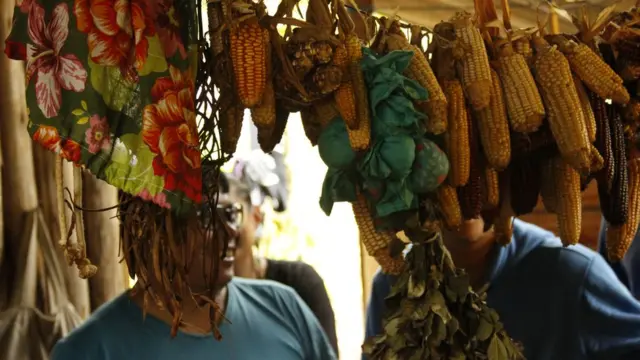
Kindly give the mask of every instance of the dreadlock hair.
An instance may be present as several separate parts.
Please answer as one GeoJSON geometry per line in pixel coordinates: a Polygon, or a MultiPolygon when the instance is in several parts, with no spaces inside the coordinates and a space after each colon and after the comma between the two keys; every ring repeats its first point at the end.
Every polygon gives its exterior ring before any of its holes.
{"type": "Polygon", "coordinates": [[[210,304],[210,319],[215,338],[222,338],[216,324],[220,309],[213,300],[220,260],[215,255],[211,261],[205,261],[202,269],[191,269],[195,255],[203,252],[212,254],[225,253],[228,242],[227,229],[216,209],[219,189],[229,182],[219,183],[219,170],[217,166],[209,166],[203,161],[203,200],[201,205],[186,214],[179,215],[169,209],[160,206],[154,203],[121,191],[118,215],[120,219],[120,237],[123,259],[127,264],[131,278],[137,277],[138,289],[144,291],[144,304],[153,301],[161,308],[168,310],[173,318],[171,326],[171,336],[175,337],[182,322],[183,301],[185,296],[194,299],[201,305],[210,304]],[[205,281],[210,285],[207,293],[194,293],[189,282],[189,271],[202,271],[205,281]],[[204,243],[199,242],[194,235],[202,231],[204,243]],[[214,236],[203,236],[210,233],[214,236]]]}

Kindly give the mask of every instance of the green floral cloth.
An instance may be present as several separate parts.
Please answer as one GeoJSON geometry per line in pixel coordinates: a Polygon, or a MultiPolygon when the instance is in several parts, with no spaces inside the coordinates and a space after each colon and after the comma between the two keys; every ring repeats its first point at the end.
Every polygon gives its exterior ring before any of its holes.
{"type": "Polygon", "coordinates": [[[5,53],[13,59],[26,61],[27,103],[30,121],[28,127],[33,140],[64,158],[88,169],[99,178],[127,192],[180,212],[201,201],[202,194],[201,161],[195,115],[195,78],[197,63],[197,28],[195,3],[188,0],[18,0],[14,15],[12,30],[6,42],[5,53]]]}
{"type": "Polygon", "coordinates": [[[334,202],[355,201],[358,188],[363,189],[374,209],[377,228],[392,228],[384,219],[391,219],[392,215],[418,209],[418,195],[435,190],[445,178],[449,170],[449,163],[446,156],[435,143],[425,137],[425,130],[422,125],[425,115],[415,109],[413,105],[414,100],[427,100],[427,91],[417,83],[402,75],[412,56],[411,52],[395,51],[383,56],[377,56],[368,49],[363,47],[364,56],[361,63],[369,93],[372,127],[370,148],[362,154],[357,154],[351,149],[344,121],[339,116],[322,131],[318,143],[320,156],[329,168],[324,181],[320,204],[325,213],[330,214],[334,202]]]}

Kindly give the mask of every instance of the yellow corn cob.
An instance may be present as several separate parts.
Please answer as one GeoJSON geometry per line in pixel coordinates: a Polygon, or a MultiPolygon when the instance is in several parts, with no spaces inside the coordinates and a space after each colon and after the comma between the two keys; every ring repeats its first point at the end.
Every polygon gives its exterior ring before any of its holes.
{"type": "Polygon", "coordinates": [[[495,169],[500,170],[506,168],[510,161],[511,157],[511,149],[509,127],[508,121],[505,110],[505,105],[503,101],[503,95],[500,81],[496,72],[491,68],[492,80],[490,106],[477,112],[477,120],[480,136],[481,143],[488,163],[495,169]]]}
{"type": "Polygon", "coordinates": [[[582,173],[589,173],[591,165],[591,145],[589,141],[585,122],[578,95],[572,77],[569,65],[565,57],[555,47],[551,47],[543,38],[535,36],[533,40],[537,55],[534,61],[536,76],[547,111],[547,119],[561,155],[571,166],[582,173]]]}
{"type": "MultiPolygon", "coordinates": [[[[372,217],[366,199],[363,194],[359,194],[357,200],[351,204],[357,226],[360,233],[360,238],[368,254],[376,258],[383,267],[383,271],[393,271],[397,260],[393,261],[388,251],[388,247],[394,236],[391,232],[380,232],[376,231],[372,217]]],[[[398,258],[402,261],[402,256],[398,258]]]]}
{"type": "Polygon", "coordinates": [[[354,151],[363,151],[369,148],[370,141],[371,137],[370,118],[362,118],[360,125],[358,129],[349,129],[347,126],[347,130],[351,146],[354,151]]]}
{"type": "Polygon", "coordinates": [[[353,86],[348,71],[349,60],[346,48],[342,43],[335,48],[332,63],[343,71],[343,80],[340,86],[334,93],[334,98],[341,116],[349,128],[356,129],[359,127],[356,109],[356,101],[353,86]]]}
{"type": "Polygon", "coordinates": [[[259,25],[257,18],[253,17],[244,21],[235,29],[230,32],[230,49],[236,88],[239,99],[243,106],[249,108],[254,106],[260,102],[262,98],[266,81],[266,70],[265,54],[269,46],[268,39],[268,31],[259,25]]]}
{"type": "Polygon", "coordinates": [[[588,136],[589,142],[593,143],[596,138],[596,122],[594,113],[590,102],[589,97],[584,87],[582,82],[576,74],[572,74],[574,83],[577,91],[580,102],[581,108],[583,112],[587,132],[588,136]]]}
{"type": "Polygon", "coordinates": [[[529,66],[531,66],[533,58],[533,49],[532,49],[529,37],[524,36],[513,41],[513,47],[516,53],[522,55],[529,66]]]}
{"type": "Polygon", "coordinates": [[[554,169],[554,163],[552,159],[542,161],[540,172],[541,170],[540,187],[540,193],[543,204],[546,210],[551,213],[556,213],[557,209],[557,199],[558,191],[555,186],[554,169]]]}
{"type": "Polygon", "coordinates": [[[469,52],[461,58],[462,69],[461,80],[468,95],[471,105],[474,110],[481,110],[489,105],[491,80],[489,61],[484,42],[481,34],[479,30],[472,22],[471,15],[466,12],[458,12],[451,20],[455,28],[456,40],[460,42],[461,46],[469,52]]]}
{"type": "MultiPolygon", "coordinates": [[[[348,69],[355,97],[356,118],[357,128],[368,127],[370,126],[370,116],[368,94],[368,90],[365,83],[360,62],[362,58],[362,45],[360,40],[355,33],[347,34],[346,41],[346,48],[349,60],[348,69]],[[369,124],[365,124],[365,122],[369,122],[369,124]]],[[[369,130],[365,131],[368,135],[369,130]]],[[[367,140],[367,147],[369,140],[367,140]]]]}
{"type": "Polygon", "coordinates": [[[349,129],[357,129],[360,125],[357,120],[356,103],[353,85],[350,81],[347,81],[342,83],[334,93],[334,98],[341,116],[349,129]]]}
{"type": "Polygon", "coordinates": [[[622,78],[616,74],[614,70],[605,63],[603,59],[586,45],[567,39],[563,36],[553,36],[551,39],[559,48],[566,57],[570,64],[572,69],[584,83],[588,88],[604,99],[610,99],[615,103],[623,105],[629,102],[630,96],[623,84],[622,78]]]}
{"type": "Polygon", "coordinates": [[[462,220],[462,214],[459,203],[457,193],[455,188],[447,184],[441,184],[437,191],[437,197],[440,207],[445,225],[450,229],[453,229],[461,225],[462,220]]]}
{"type": "Polygon", "coordinates": [[[485,206],[490,209],[497,207],[499,204],[499,191],[500,193],[499,185],[498,172],[494,169],[489,167],[485,167],[484,176],[485,191],[486,195],[485,206]]]}
{"type": "Polygon", "coordinates": [[[426,57],[418,47],[409,43],[408,39],[401,33],[393,33],[388,35],[387,40],[387,45],[390,51],[398,50],[412,52],[413,56],[409,64],[404,73],[407,77],[415,81],[427,90],[428,94],[428,100],[424,102],[424,108],[428,116],[426,126],[426,130],[434,134],[441,134],[447,129],[447,101],[444,93],[438,82],[432,69],[426,57]]]}
{"type": "Polygon", "coordinates": [[[579,173],[560,157],[552,159],[554,186],[556,190],[556,211],[560,236],[562,243],[566,246],[579,243],[582,223],[582,204],[580,182],[580,177],[579,173]]]}
{"type": "Polygon", "coordinates": [[[455,187],[464,185],[469,181],[470,167],[470,157],[469,134],[467,111],[462,87],[459,81],[455,80],[444,80],[443,87],[448,103],[448,130],[445,134],[445,139],[448,157],[450,162],[449,183],[455,187]]]}
{"type": "Polygon", "coordinates": [[[529,68],[523,56],[514,52],[511,44],[507,41],[499,41],[495,43],[498,49],[498,73],[504,89],[505,99],[509,121],[513,130],[517,132],[528,133],[536,131],[542,124],[545,112],[541,97],[529,68]]]}
{"type": "Polygon", "coordinates": [[[640,159],[636,158],[628,161],[628,175],[629,179],[628,188],[629,203],[627,220],[622,226],[610,226],[607,230],[607,237],[606,241],[608,257],[610,261],[616,262],[622,260],[625,254],[635,237],[637,229],[640,224],[640,159]]]}

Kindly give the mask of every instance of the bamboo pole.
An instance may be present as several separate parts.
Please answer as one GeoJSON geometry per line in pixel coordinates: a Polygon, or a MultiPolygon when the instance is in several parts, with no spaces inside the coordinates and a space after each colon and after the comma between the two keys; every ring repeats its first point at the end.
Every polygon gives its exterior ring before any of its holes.
{"type": "MultiPolygon", "coordinates": [[[[116,216],[116,208],[104,211],[87,211],[83,214],[86,229],[87,255],[98,268],[98,272],[89,280],[91,305],[94,310],[107,301],[120,294],[128,288],[125,282],[124,269],[119,260],[119,222],[116,216]]],[[[95,210],[113,207],[117,202],[117,189],[89,173],[85,172],[83,176],[83,208],[95,210]]]]}
{"type": "MultiPolygon", "coordinates": [[[[25,80],[24,63],[11,60],[1,53],[0,58],[0,144],[4,162],[2,174],[2,197],[4,224],[4,249],[0,253],[4,255],[5,262],[2,273],[2,284],[24,283],[25,287],[26,299],[35,303],[36,283],[32,280],[33,276],[17,273],[16,267],[21,247],[20,240],[24,237],[22,233],[26,214],[37,208],[38,203],[31,147],[31,140],[26,129],[28,120],[25,97],[25,80]]],[[[0,2],[0,39],[4,40],[9,34],[15,1],[9,0],[0,2]]],[[[6,290],[4,295],[11,297],[10,290],[6,290]]],[[[29,257],[28,264],[33,260],[29,257]]]]}

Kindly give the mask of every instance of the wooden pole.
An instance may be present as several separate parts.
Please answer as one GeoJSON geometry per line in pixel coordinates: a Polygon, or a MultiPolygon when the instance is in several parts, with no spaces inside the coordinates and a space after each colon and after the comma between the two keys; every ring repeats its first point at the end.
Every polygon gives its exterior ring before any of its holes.
{"type": "MultiPolygon", "coordinates": [[[[16,273],[17,260],[20,256],[22,234],[26,214],[38,208],[38,203],[32,154],[31,149],[31,140],[26,129],[28,121],[25,94],[25,77],[24,66],[22,62],[10,60],[4,54],[0,54],[0,121],[1,151],[3,155],[4,165],[2,173],[3,194],[2,199],[4,223],[4,249],[0,253],[5,255],[5,263],[1,274],[3,278],[0,282],[4,285],[16,282],[24,284],[25,300],[25,305],[35,304],[36,285],[36,276],[35,271],[25,274],[16,273]]],[[[0,1],[0,39],[6,39],[10,31],[15,2],[11,0],[0,1]]],[[[4,296],[11,296],[10,287],[5,292],[4,296]]],[[[35,257],[29,257],[27,262],[31,264],[35,257]]]]}
{"type": "MultiPolygon", "coordinates": [[[[104,303],[118,295],[128,288],[123,274],[124,268],[119,262],[119,222],[116,216],[117,209],[113,209],[106,211],[86,211],[84,215],[87,255],[99,270],[89,281],[90,289],[91,306],[94,310],[104,303]]],[[[83,177],[83,208],[95,210],[113,207],[117,203],[117,189],[103,181],[99,180],[92,174],[84,172],[83,177]]]]}

